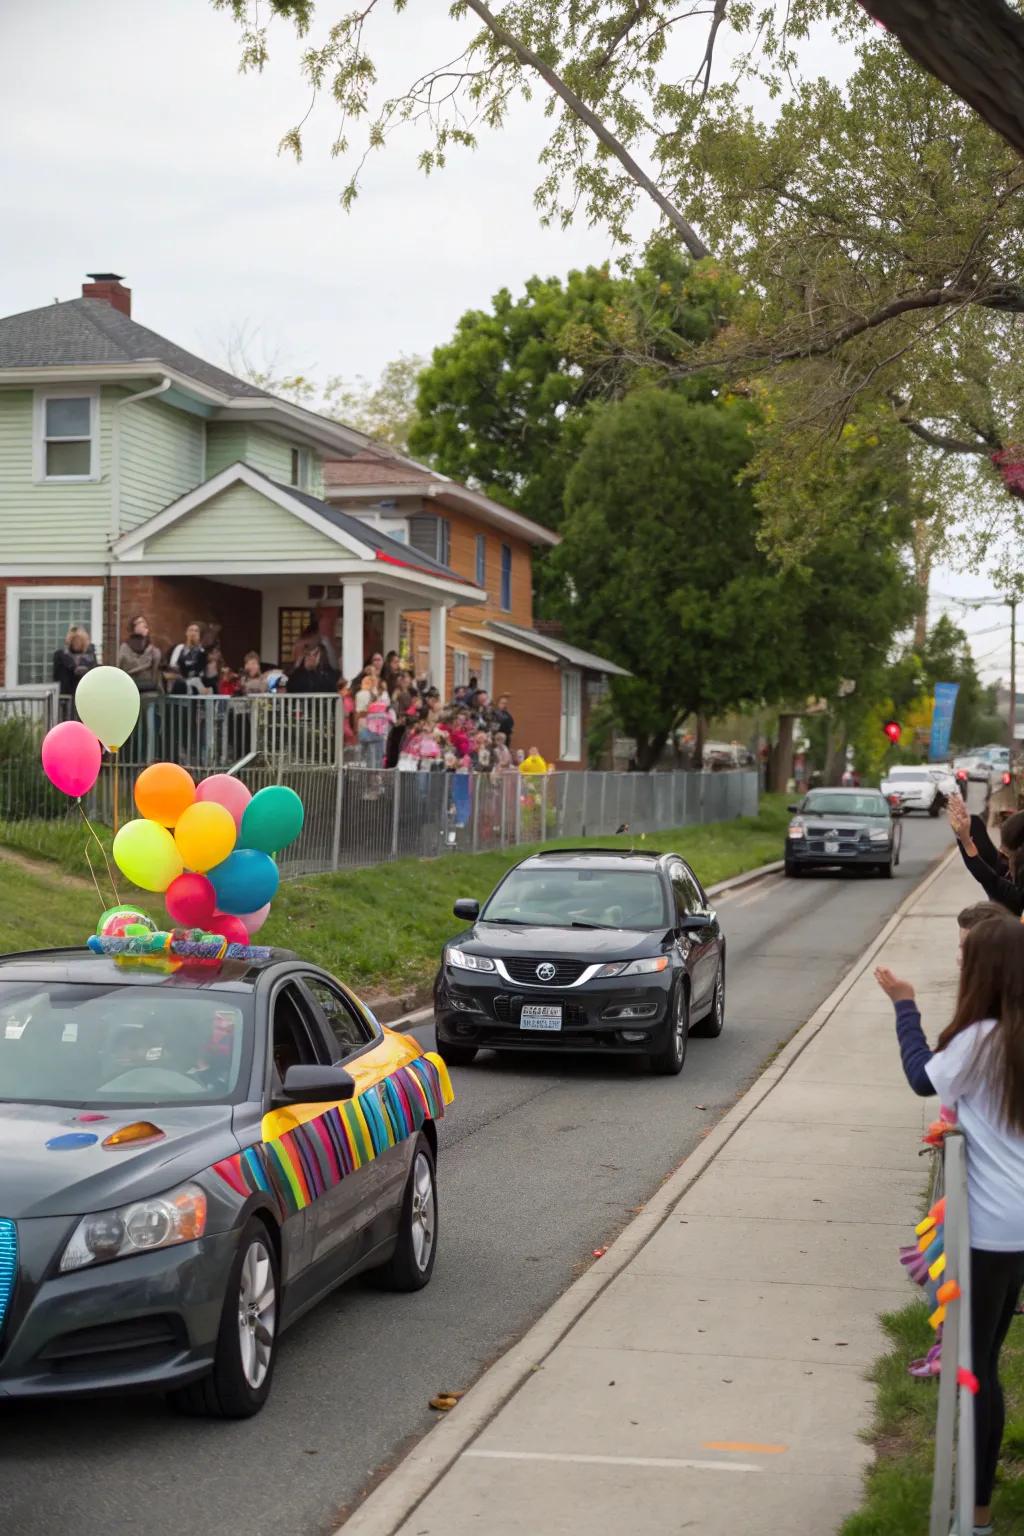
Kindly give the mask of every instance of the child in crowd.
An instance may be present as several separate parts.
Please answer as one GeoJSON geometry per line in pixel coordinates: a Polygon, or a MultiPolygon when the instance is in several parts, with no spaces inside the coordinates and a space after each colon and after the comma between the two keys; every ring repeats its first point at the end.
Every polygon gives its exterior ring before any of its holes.
{"type": "Polygon", "coordinates": [[[968,1206],[971,1243],[970,1300],[973,1368],[979,1384],[975,1402],[975,1536],[991,1534],[991,1500],[1004,1426],[1004,1403],[998,1373],[999,1356],[1024,1284],[1024,927],[999,913],[970,923],[962,933],[960,982],[955,1012],[932,1052],[925,1039],[913,987],[882,966],[875,971],[876,980],[894,1004],[902,1065],[910,1087],[921,1096],[938,1094],[942,1103],[953,1108],[967,1144],[968,1206]]]}

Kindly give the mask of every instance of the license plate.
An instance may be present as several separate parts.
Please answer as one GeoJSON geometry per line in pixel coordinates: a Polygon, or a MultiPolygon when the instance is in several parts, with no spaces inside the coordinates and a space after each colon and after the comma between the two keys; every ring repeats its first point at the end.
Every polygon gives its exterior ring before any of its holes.
{"type": "Polygon", "coordinates": [[[836,841],[826,841],[824,845],[824,850],[826,854],[838,854],[839,850],[839,843],[836,841]]]}
{"type": "Polygon", "coordinates": [[[562,1005],[523,1005],[520,1017],[520,1029],[525,1030],[560,1031],[562,1027],[562,1005]]]}

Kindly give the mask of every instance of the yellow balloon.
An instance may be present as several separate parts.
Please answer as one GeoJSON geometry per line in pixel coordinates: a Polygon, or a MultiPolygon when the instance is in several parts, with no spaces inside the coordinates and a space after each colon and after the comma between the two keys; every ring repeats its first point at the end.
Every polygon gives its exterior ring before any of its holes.
{"type": "Polygon", "coordinates": [[[176,824],[174,838],[179,856],[188,870],[204,873],[224,861],[233,850],[237,839],[237,829],[233,816],[225,807],[215,802],[196,802],[183,811],[176,824]]]}
{"type": "Polygon", "coordinates": [[[183,871],[182,859],[175,845],[174,839],[167,829],[148,819],[135,819],[122,826],[114,839],[113,853],[116,864],[126,878],[139,888],[161,894],[183,871]]]}

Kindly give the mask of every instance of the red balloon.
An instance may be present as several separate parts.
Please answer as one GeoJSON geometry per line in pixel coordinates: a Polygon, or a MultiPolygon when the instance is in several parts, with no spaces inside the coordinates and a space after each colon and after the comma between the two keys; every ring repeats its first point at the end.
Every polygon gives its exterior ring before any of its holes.
{"type": "Polygon", "coordinates": [[[216,908],[216,894],[212,884],[205,875],[187,871],[174,879],[168,887],[165,894],[166,908],[173,921],[186,927],[208,929],[216,908]]]}
{"type": "Polygon", "coordinates": [[[249,943],[249,935],[245,925],[240,918],[234,915],[217,912],[206,926],[209,932],[220,935],[229,942],[244,945],[249,943]]]}

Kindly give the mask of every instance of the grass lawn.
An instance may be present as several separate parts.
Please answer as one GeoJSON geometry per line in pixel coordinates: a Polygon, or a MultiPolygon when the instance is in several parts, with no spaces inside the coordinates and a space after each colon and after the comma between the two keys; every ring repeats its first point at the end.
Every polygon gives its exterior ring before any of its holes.
{"type": "MultiPolygon", "coordinates": [[[[876,1415],[871,1437],[878,1460],[868,1477],[864,1507],[843,1524],[840,1536],[928,1536],[934,1432],[938,1396],[937,1381],[919,1383],[906,1374],[908,1361],[923,1356],[934,1342],[926,1304],[916,1302],[882,1319],[893,1349],[878,1361],[871,1375],[877,1386],[876,1415]]],[[[1002,1356],[1001,1375],[1006,1396],[1007,1420],[1000,1471],[994,1499],[994,1520],[999,1536],[1024,1536],[1024,1320],[1016,1319],[1012,1325],[1002,1356]]]]}
{"type": "MultiPolygon", "coordinates": [[[[367,868],[283,882],[259,941],[293,948],[363,990],[398,988],[423,982],[433,974],[442,943],[462,926],[452,915],[452,903],[458,896],[484,898],[503,873],[530,851],[523,846],[501,852],[444,855],[430,860],[403,860],[367,868]]],[[[81,944],[94,927],[99,908],[97,895],[7,862],[0,866],[0,951],[50,944],[81,944]]],[[[706,886],[780,858],[787,819],[785,795],[764,796],[759,816],[664,832],[635,840],[637,847],[671,848],[686,856],[706,886]]],[[[61,871],[90,878],[84,850],[89,839],[81,823],[71,819],[60,822],[12,822],[0,824],[0,844],[23,854],[48,859],[61,871]]],[[[566,845],[631,846],[628,836],[570,840],[566,845]]],[[[159,921],[166,921],[160,898],[142,895],[141,902],[159,921]]],[[[106,889],[105,871],[95,843],[89,845],[101,888],[106,889]]],[[[119,878],[121,898],[134,900],[140,895],[119,878]]]]}

